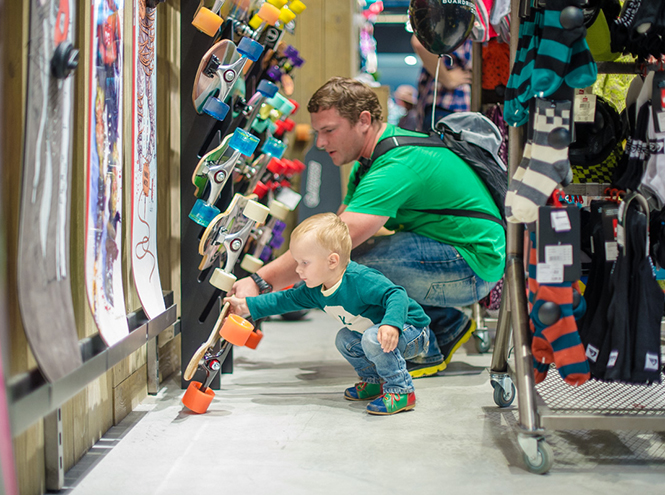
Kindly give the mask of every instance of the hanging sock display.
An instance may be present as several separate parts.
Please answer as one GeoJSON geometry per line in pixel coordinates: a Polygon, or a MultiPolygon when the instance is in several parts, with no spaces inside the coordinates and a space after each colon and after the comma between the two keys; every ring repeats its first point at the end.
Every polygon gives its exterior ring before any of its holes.
{"type": "Polygon", "coordinates": [[[531,155],[529,165],[516,189],[511,205],[511,214],[514,221],[529,223],[536,221],[539,206],[545,205],[548,199],[558,184],[564,184],[570,181],[572,174],[568,157],[568,147],[570,143],[571,115],[571,101],[561,101],[555,102],[541,99],[537,99],[531,155]]]}

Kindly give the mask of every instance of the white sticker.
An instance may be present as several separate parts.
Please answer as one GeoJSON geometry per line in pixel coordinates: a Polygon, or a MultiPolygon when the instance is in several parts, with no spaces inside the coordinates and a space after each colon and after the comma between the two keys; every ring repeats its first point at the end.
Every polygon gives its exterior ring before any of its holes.
{"type": "Polygon", "coordinates": [[[537,263],[536,278],[537,282],[542,284],[551,283],[562,283],[564,276],[564,268],[562,264],[557,264],[537,263]]]}
{"type": "Polygon", "coordinates": [[[595,363],[597,360],[599,354],[599,350],[590,344],[587,347],[586,351],[586,355],[589,359],[590,360],[595,363]]]}
{"type": "Polygon", "coordinates": [[[553,210],[551,213],[551,225],[555,232],[567,232],[571,230],[571,225],[570,220],[568,214],[566,210],[553,210]]]}
{"type": "Polygon", "coordinates": [[[301,195],[289,188],[285,187],[280,190],[275,199],[285,205],[289,210],[293,211],[298,205],[301,199],[301,195]]]}
{"type": "Polygon", "coordinates": [[[665,112],[660,111],[656,113],[659,127],[661,129],[665,129],[665,112]]]}
{"type": "Polygon", "coordinates": [[[594,122],[595,118],[596,102],[596,95],[590,94],[576,94],[574,101],[574,122],[594,122]]]}
{"type": "Polygon", "coordinates": [[[647,352],[645,356],[645,365],[644,367],[645,371],[659,371],[659,356],[654,353],[647,352]]]}
{"type": "Polygon", "coordinates": [[[616,232],[617,245],[623,247],[625,243],[624,237],[624,230],[623,225],[617,223],[616,232]]]}
{"type": "Polygon", "coordinates": [[[548,264],[569,266],[573,264],[573,246],[569,244],[565,245],[549,245],[545,246],[545,263],[548,264]]]}
{"type": "Polygon", "coordinates": [[[610,353],[607,365],[608,368],[615,366],[616,362],[618,358],[618,350],[612,350],[610,353]]]}
{"type": "Polygon", "coordinates": [[[618,257],[618,246],[617,242],[611,241],[605,241],[605,256],[607,262],[611,261],[615,261],[618,257]]]}

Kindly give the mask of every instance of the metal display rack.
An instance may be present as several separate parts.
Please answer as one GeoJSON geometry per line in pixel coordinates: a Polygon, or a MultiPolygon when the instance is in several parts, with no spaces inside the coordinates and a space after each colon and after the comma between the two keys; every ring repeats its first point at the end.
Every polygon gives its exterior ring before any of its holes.
{"type": "MultiPolygon", "coordinates": [[[[545,430],[618,430],[665,431],[665,381],[659,385],[631,385],[590,381],[579,387],[572,387],[564,383],[553,366],[543,383],[535,385],[526,295],[524,260],[524,225],[508,223],[507,234],[505,284],[497,324],[496,337],[490,372],[490,382],[494,390],[494,401],[500,407],[508,407],[517,396],[517,440],[523,452],[523,459],[528,470],[538,474],[546,473],[553,465],[554,457],[552,447],[545,441],[545,430]],[[514,356],[509,363],[511,348],[514,356]],[[510,340],[512,328],[512,346],[510,340]]],[[[509,175],[512,176],[522,158],[523,128],[509,127],[509,175]]],[[[511,60],[515,58],[519,26],[519,0],[512,0],[511,47],[511,60]]],[[[605,184],[574,184],[565,189],[570,194],[603,195],[605,184]]],[[[640,73],[636,64],[621,64],[611,63],[599,67],[599,72],[640,73]]]]}

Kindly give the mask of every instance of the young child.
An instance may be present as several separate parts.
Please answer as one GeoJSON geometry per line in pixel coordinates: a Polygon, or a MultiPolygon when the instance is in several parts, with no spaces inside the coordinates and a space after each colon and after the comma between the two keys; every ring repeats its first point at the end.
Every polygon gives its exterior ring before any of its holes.
{"type": "Polygon", "coordinates": [[[335,338],[337,348],[356,370],[361,381],[343,392],[347,400],[370,400],[367,410],[370,414],[387,415],[415,408],[416,401],[412,379],[407,371],[405,360],[422,353],[429,345],[429,318],[418,304],[407,296],[405,289],[395,285],[379,272],[350,261],[352,242],[347,225],[334,213],[325,213],[312,216],[301,223],[291,234],[290,252],[297,264],[296,271],[305,284],[293,289],[269,293],[249,298],[228,297],[223,300],[230,303],[234,313],[242,315],[251,314],[253,319],[309,308],[320,308],[344,325],[335,338]]]}

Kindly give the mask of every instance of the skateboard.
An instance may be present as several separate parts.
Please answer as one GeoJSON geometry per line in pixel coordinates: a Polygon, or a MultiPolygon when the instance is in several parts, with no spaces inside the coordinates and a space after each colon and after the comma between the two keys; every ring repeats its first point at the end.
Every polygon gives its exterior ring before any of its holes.
{"type": "Polygon", "coordinates": [[[250,38],[243,37],[237,47],[231,40],[222,40],[214,44],[204,55],[197,70],[193,86],[192,98],[197,114],[206,113],[219,120],[223,120],[230,109],[224,101],[227,97],[242,74],[242,70],[248,61],[257,61],[263,50],[263,46],[250,38]]]}
{"type": "Polygon", "coordinates": [[[122,223],[124,219],[122,210],[123,152],[123,82],[122,75],[123,53],[122,26],[124,0],[93,0],[91,15],[91,33],[89,103],[88,156],[86,184],[85,265],[86,291],[93,316],[102,338],[109,347],[126,337],[129,332],[125,310],[121,268],[122,252],[122,223]]]}
{"type": "Polygon", "coordinates": [[[182,404],[199,415],[206,412],[215,395],[214,391],[208,388],[213,379],[221,368],[221,364],[227,356],[232,345],[245,346],[255,349],[262,337],[262,333],[246,320],[235,314],[228,315],[229,303],[225,303],[217,320],[206,342],[201,345],[192,357],[183,374],[183,378],[190,383],[182,399],[182,404]],[[191,381],[199,368],[205,371],[206,377],[203,382],[191,381]],[[216,344],[222,339],[220,350],[215,351],[216,344]]]}
{"type": "Polygon", "coordinates": [[[133,124],[132,135],[133,159],[132,182],[132,268],[135,287],[146,315],[151,319],[164,312],[165,308],[159,272],[157,252],[157,175],[156,142],[157,125],[156,112],[156,61],[155,57],[156,7],[150,7],[150,0],[134,0],[133,47],[133,124]]]}
{"type": "Polygon", "coordinates": [[[73,116],[73,77],[69,77],[78,64],[78,51],[73,47],[76,13],[74,0],[32,0],[30,8],[30,37],[28,57],[28,80],[18,250],[18,295],[22,319],[27,339],[41,371],[47,381],[54,382],[71,372],[82,364],[72,302],[69,264],[71,155],[73,116]]]}
{"type": "Polygon", "coordinates": [[[190,212],[189,218],[206,228],[212,219],[219,215],[220,211],[215,205],[225,184],[232,175],[241,155],[251,156],[259,143],[259,138],[237,127],[233,134],[223,140],[222,144],[203,157],[197,165],[193,174],[192,181],[196,188],[195,194],[198,198],[190,212]]]}

